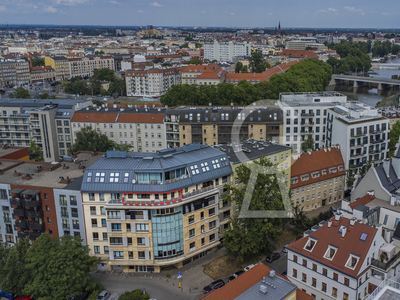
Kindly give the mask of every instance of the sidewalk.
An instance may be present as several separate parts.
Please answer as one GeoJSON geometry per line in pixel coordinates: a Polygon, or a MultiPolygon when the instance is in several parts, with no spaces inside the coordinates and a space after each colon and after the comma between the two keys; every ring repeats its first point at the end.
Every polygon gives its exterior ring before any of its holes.
{"type": "Polygon", "coordinates": [[[214,280],[203,272],[203,267],[210,262],[226,254],[225,248],[222,248],[204,257],[198,259],[178,269],[165,270],[160,273],[124,273],[117,271],[105,272],[107,271],[94,271],[93,276],[96,281],[103,282],[105,278],[115,277],[121,277],[120,281],[126,281],[137,280],[149,282],[153,285],[157,285],[161,288],[166,288],[175,294],[182,295],[186,299],[198,299],[203,295],[202,291],[205,286],[211,283],[214,280]],[[178,280],[178,271],[180,271],[182,277],[178,280]],[[170,278],[166,278],[166,274],[170,274],[170,278]],[[181,283],[181,288],[179,288],[179,283],[181,283]]]}

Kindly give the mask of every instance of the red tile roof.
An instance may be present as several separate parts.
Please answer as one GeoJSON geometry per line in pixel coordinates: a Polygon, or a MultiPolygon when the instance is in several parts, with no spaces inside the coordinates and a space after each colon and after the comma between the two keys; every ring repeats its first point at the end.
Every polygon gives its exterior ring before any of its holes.
{"type": "Polygon", "coordinates": [[[288,246],[289,249],[311,259],[319,262],[323,264],[327,264],[332,268],[349,275],[353,277],[357,277],[366,258],[369,250],[377,232],[376,228],[356,222],[353,226],[350,226],[350,220],[342,217],[337,222],[333,216],[331,228],[328,228],[328,222],[320,228],[308,236],[301,239],[288,246]],[[353,270],[345,266],[351,254],[357,254],[360,258],[353,270]],[[332,260],[330,260],[324,257],[329,245],[332,245],[338,248],[332,260]],[[311,252],[304,249],[305,246],[308,241],[308,237],[313,237],[317,239],[317,241],[311,252]],[[343,239],[339,230],[342,225],[347,227],[347,231],[343,239]],[[360,239],[363,232],[367,235],[365,242],[360,239]]]}
{"type": "Polygon", "coordinates": [[[115,121],[118,115],[118,113],[101,113],[81,112],[76,112],[72,118],[72,122],[77,122],[98,123],[115,123],[115,121]]]}
{"type": "Polygon", "coordinates": [[[158,123],[162,124],[164,119],[164,114],[139,114],[125,113],[121,113],[118,118],[117,123],[158,123]]]}
{"type": "Polygon", "coordinates": [[[366,195],[358,199],[350,204],[349,205],[350,208],[353,209],[359,205],[364,205],[373,200],[374,198],[375,200],[375,196],[372,196],[368,194],[366,194],[366,195]]]}
{"type": "MultiPolygon", "coordinates": [[[[213,290],[207,294],[201,297],[199,300],[232,300],[239,296],[262,280],[264,276],[268,276],[271,270],[271,269],[262,263],[260,263],[255,266],[235,279],[234,281],[229,282],[224,286],[216,290],[213,290]]],[[[311,300],[314,298],[309,295],[303,292],[301,294],[301,298],[296,298],[302,300],[311,300]]],[[[286,280],[286,278],[276,273],[276,275],[286,280]]],[[[297,289],[297,295],[299,295],[299,289],[297,289]]]]}
{"type": "Polygon", "coordinates": [[[344,163],[340,150],[335,147],[331,147],[333,148],[320,150],[311,152],[311,154],[307,153],[302,154],[291,166],[291,177],[299,177],[298,183],[291,184],[291,188],[297,188],[297,187],[332,178],[343,175],[345,174],[344,163]],[[336,173],[330,173],[328,168],[342,166],[343,170],[342,171],[336,170],[336,173]],[[309,174],[309,179],[302,182],[299,176],[309,174]],[[317,171],[321,172],[319,176],[320,177],[312,178],[311,173],[317,171]],[[326,170],[327,174],[323,176],[321,170],[326,170]]]}
{"type": "Polygon", "coordinates": [[[186,72],[201,73],[197,78],[198,79],[220,79],[226,72],[219,66],[215,63],[214,63],[210,65],[190,65],[182,69],[182,72],[186,72]]]}

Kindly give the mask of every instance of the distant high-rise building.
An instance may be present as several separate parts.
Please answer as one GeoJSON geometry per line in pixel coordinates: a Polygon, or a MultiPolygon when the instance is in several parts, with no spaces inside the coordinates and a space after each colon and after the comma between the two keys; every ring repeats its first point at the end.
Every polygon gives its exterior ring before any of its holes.
{"type": "Polygon", "coordinates": [[[152,30],[153,29],[153,25],[146,25],[146,30],[152,30]]]}
{"type": "Polygon", "coordinates": [[[234,41],[220,42],[216,40],[213,42],[204,44],[204,58],[210,60],[210,61],[214,60],[221,61],[232,61],[233,57],[242,56],[251,56],[251,48],[252,44],[247,42],[232,42],[234,41]]]}

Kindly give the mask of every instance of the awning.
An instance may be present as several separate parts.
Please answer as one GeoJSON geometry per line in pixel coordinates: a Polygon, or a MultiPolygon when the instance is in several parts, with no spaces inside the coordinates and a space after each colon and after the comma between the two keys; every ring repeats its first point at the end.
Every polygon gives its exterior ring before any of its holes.
{"type": "Polygon", "coordinates": [[[11,190],[11,193],[14,194],[18,194],[24,191],[24,189],[19,188],[15,188],[11,190]]]}
{"type": "Polygon", "coordinates": [[[21,194],[26,195],[34,196],[41,193],[39,192],[41,191],[35,190],[33,190],[30,189],[26,190],[21,194]]]}

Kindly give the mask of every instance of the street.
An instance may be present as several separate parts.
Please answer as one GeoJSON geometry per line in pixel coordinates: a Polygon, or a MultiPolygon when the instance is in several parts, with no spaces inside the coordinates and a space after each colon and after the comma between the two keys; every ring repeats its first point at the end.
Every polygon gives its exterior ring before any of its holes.
{"type": "Polygon", "coordinates": [[[267,263],[264,258],[264,260],[262,260],[262,264],[263,263],[271,269],[276,271],[276,273],[281,274],[285,271],[287,270],[287,253],[280,252],[281,256],[278,260],[277,260],[271,263],[267,263]]]}

